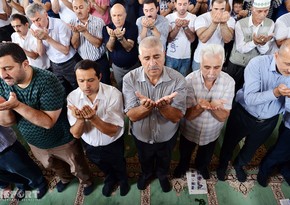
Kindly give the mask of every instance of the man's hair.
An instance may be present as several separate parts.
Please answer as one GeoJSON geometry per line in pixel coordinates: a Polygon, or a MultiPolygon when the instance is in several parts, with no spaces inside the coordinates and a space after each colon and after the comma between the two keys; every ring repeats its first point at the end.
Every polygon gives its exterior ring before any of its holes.
{"type": "Polygon", "coordinates": [[[156,7],[156,9],[159,5],[157,1],[158,0],[144,0],[143,5],[145,4],[149,4],[154,3],[154,4],[156,7]]]}
{"type": "Polygon", "coordinates": [[[97,63],[97,62],[89,60],[82,60],[76,64],[74,68],[75,71],[79,69],[84,70],[94,69],[96,73],[96,75],[99,79],[100,77],[100,66],[101,68],[100,64],[97,63]]]}
{"type": "Polygon", "coordinates": [[[280,56],[284,56],[288,54],[290,50],[290,39],[288,39],[284,41],[283,42],[278,51],[278,53],[280,56]]]}
{"type": "Polygon", "coordinates": [[[207,44],[209,45],[205,45],[201,50],[200,55],[200,63],[202,63],[203,56],[209,55],[213,56],[211,55],[220,55],[222,58],[222,63],[224,62],[225,54],[224,47],[218,44],[207,44]]]}
{"type": "Polygon", "coordinates": [[[17,44],[13,43],[0,43],[0,57],[9,56],[11,56],[15,62],[20,64],[27,60],[27,57],[25,53],[21,47],[17,44]]]}
{"type": "Polygon", "coordinates": [[[226,0],[212,0],[211,4],[213,7],[214,2],[216,2],[220,4],[221,3],[226,2],[226,0]]]}
{"type": "Polygon", "coordinates": [[[142,55],[142,48],[152,48],[159,47],[163,53],[164,49],[162,42],[161,43],[160,38],[153,36],[148,36],[150,37],[146,37],[140,42],[138,50],[139,50],[139,54],[142,55]]]}
{"type": "Polygon", "coordinates": [[[233,0],[233,5],[236,4],[242,4],[243,5],[244,4],[244,0],[233,0]]]}
{"type": "Polygon", "coordinates": [[[20,20],[21,24],[26,25],[24,24],[29,23],[28,18],[27,20],[26,16],[16,13],[12,15],[11,18],[12,21],[17,20],[17,19],[20,20]]]}
{"type": "MultiPolygon", "coordinates": [[[[87,4],[89,4],[89,1],[87,0],[82,0],[87,4]]],[[[72,4],[74,1],[76,0],[72,0],[72,4]]]]}
{"type": "Polygon", "coordinates": [[[40,4],[36,3],[34,3],[30,4],[26,9],[25,12],[27,17],[29,18],[34,17],[37,12],[40,14],[44,14],[46,11],[44,7],[40,4]]]}

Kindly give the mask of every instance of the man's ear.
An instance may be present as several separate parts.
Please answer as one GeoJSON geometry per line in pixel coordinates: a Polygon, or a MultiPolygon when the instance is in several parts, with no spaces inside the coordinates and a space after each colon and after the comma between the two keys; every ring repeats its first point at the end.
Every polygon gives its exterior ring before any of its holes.
{"type": "Polygon", "coordinates": [[[29,61],[27,59],[22,62],[22,65],[25,71],[27,68],[27,67],[31,66],[29,64],[29,61]]]}

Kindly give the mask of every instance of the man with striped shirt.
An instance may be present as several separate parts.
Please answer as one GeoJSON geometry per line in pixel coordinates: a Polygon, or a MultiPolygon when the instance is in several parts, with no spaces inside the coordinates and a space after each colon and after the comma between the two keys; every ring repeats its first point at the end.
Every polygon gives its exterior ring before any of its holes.
{"type": "Polygon", "coordinates": [[[106,55],[105,44],[103,43],[102,30],[105,25],[104,21],[100,18],[93,16],[89,14],[90,8],[89,4],[87,0],[73,0],[72,5],[73,5],[73,9],[76,14],[77,18],[71,20],[70,24],[73,32],[71,40],[71,43],[78,52],[82,59],[88,59],[96,62],[100,64],[102,76],[101,82],[108,84],[111,84],[110,79],[110,67],[108,59],[106,55]]]}

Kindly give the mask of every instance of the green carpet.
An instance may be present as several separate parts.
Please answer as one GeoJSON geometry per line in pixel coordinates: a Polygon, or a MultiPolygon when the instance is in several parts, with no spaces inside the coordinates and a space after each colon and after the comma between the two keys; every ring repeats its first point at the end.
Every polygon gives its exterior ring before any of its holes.
{"type": "MultiPolygon", "coordinates": [[[[35,205],[164,205],[200,205],[195,199],[203,199],[206,205],[270,205],[279,204],[279,199],[290,198],[290,187],[284,182],[283,178],[279,175],[271,178],[269,186],[265,188],[258,185],[256,181],[257,167],[270,145],[274,143],[277,135],[277,128],[267,142],[257,150],[256,154],[247,170],[248,176],[247,181],[243,183],[238,182],[235,176],[235,173],[231,167],[228,179],[224,182],[218,181],[216,177],[216,173],[212,171],[210,180],[207,180],[208,194],[202,195],[189,195],[187,185],[186,178],[176,179],[171,179],[171,183],[173,188],[171,192],[167,193],[162,193],[158,180],[153,180],[145,191],[139,191],[136,186],[136,182],[140,169],[136,152],[136,148],[130,135],[127,134],[125,138],[126,144],[126,156],[129,180],[130,178],[131,189],[127,196],[121,197],[119,191],[119,187],[116,188],[111,197],[103,197],[102,191],[104,176],[92,163],[89,163],[90,167],[94,174],[95,178],[95,190],[91,195],[84,197],[82,193],[82,188],[76,179],[72,181],[66,190],[62,193],[58,193],[55,188],[58,179],[52,171],[43,170],[45,176],[49,182],[49,191],[40,201],[29,197],[20,202],[10,199],[0,199],[0,205],[8,204],[35,205]]],[[[222,141],[221,137],[216,148],[212,161],[210,169],[214,171],[218,161],[218,155],[222,141]]],[[[173,156],[172,155],[171,171],[172,173],[178,162],[178,145],[176,145],[173,156]]],[[[125,132],[128,133],[128,128],[125,132]]]]}

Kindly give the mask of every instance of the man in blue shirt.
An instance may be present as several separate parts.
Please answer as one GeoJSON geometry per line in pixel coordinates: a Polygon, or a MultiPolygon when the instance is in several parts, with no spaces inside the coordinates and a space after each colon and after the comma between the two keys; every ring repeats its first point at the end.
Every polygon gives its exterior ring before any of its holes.
{"type": "Polygon", "coordinates": [[[233,165],[236,171],[237,178],[241,182],[246,181],[246,174],[243,169],[243,166],[248,164],[257,149],[265,142],[272,132],[276,125],[280,114],[284,111],[285,96],[289,97],[289,93],[285,87],[285,85],[290,88],[290,41],[286,40],[282,45],[279,51],[277,51],[274,55],[258,56],[250,61],[245,70],[245,82],[243,88],[238,91],[236,97],[236,102],[229,117],[220,156],[220,163],[217,172],[218,179],[223,181],[225,178],[228,162],[231,158],[235,147],[242,138],[246,137],[245,143],[234,161],[233,165]]]}

